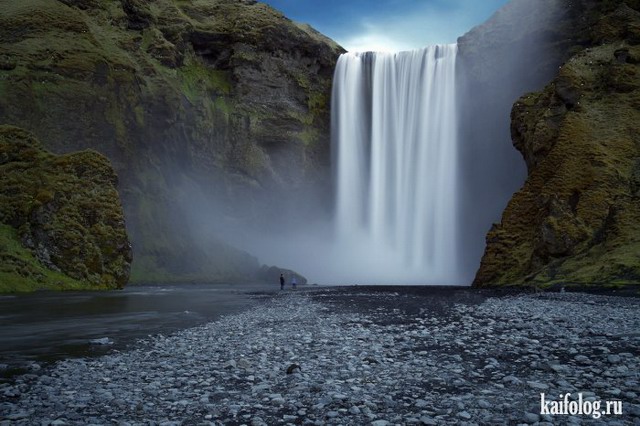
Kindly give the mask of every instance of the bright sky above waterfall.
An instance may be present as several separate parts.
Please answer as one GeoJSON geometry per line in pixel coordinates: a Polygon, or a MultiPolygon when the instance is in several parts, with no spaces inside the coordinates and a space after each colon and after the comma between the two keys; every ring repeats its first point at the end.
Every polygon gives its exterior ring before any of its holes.
{"type": "Polygon", "coordinates": [[[395,51],[416,49],[432,44],[451,43],[476,25],[481,24],[509,0],[322,0],[261,0],[282,12],[292,20],[308,24],[337,42],[349,51],[395,51]]]}

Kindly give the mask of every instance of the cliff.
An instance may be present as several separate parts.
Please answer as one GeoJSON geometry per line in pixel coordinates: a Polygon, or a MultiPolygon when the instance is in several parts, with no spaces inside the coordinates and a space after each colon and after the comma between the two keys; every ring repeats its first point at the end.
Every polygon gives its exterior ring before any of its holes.
{"type": "Polygon", "coordinates": [[[118,174],[125,214],[134,252],[132,281],[233,281],[251,279],[260,268],[256,259],[223,241],[225,230],[272,227],[286,210],[316,207],[310,200],[322,199],[329,193],[329,96],[333,67],[341,48],[309,27],[296,24],[264,4],[248,0],[58,0],[31,0],[0,3],[0,121],[29,129],[53,152],[64,153],[91,148],[109,157],[118,174]]]}
{"type": "Polygon", "coordinates": [[[640,280],[640,111],[640,48],[640,2],[609,1],[605,2],[582,1],[564,4],[567,19],[558,23],[569,35],[563,42],[566,61],[555,72],[551,82],[542,89],[522,96],[513,106],[511,113],[511,133],[514,145],[522,155],[527,167],[527,178],[522,188],[514,194],[503,214],[500,223],[494,224],[486,238],[486,249],[474,282],[475,286],[524,284],[533,285],[571,284],[580,285],[618,285],[636,283],[640,280]]]}
{"type": "Polygon", "coordinates": [[[117,178],[113,169],[104,156],[92,151],[86,151],[57,156],[47,152],[32,135],[16,127],[0,126],[0,291],[47,289],[105,289],[122,288],[128,280],[130,271],[131,249],[125,229],[123,212],[116,188],[117,178]]]}
{"type": "Polygon", "coordinates": [[[460,265],[468,282],[473,280],[485,248],[485,236],[492,224],[498,220],[511,197],[521,186],[526,178],[526,168],[522,158],[511,143],[510,126],[510,110],[515,101],[525,93],[543,88],[554,76],[559,66],[567,59],[574,44],[572,38],[583,25],[565,0],[512,0],[494,14],[488,21],[474,28],[458,39],[459,50],[457,72],[460,113],[460,139],[465,142],[460,154],[461,168],[460,200],[462,219],[460,246],[464,248],[464,264],[460,265]]]}

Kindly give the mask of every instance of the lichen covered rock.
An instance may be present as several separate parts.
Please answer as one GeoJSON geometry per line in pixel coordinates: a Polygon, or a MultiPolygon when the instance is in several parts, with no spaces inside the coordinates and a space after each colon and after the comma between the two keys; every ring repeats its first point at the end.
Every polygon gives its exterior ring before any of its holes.
{"type": "Polygon", "coordinates": [[[122,207],[116,187],[117,177],[107,158],[93,151],[86,151],[57,156],[47,152],[33,135],[19,128],[0,125],[0,222],[4,241],[0,248],[0,273],[3,283],[0,290],[19,290],[24,289],[10,282],[32,282],[25,288],[122,288],[128,282],[132,257],[130,244],[126,232],[122,207]],[[45,269],[62,273],[53,278],[45,269]],[[18,247],[12,239],[21,241],[18,247]]]}
{"type": "Polygon", "coordinates": [[[487,237],[487,246],[474,283],[479,286],[505,284],[544,284],[615,285],[637,283],[640,279],[640,199],[639,194],[640,136],[640,67],[637,60],[640,56],[640,13],[624,3],[600,18],[591,28],[589,44],[561,67],[556,78],[542,91],[525,95],[517,101],[512,110],[512,134],[514,146],[522,153],[528,168],[528,178],[523,188],[515,194],[504,212],[501,223],[494,225],[487,237]]]}

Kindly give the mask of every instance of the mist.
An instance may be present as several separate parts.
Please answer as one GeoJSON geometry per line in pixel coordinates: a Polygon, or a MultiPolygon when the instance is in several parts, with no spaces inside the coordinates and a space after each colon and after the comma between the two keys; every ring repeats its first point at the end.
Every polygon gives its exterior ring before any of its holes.
{"type": "Polygon", "coordinates": [[[448,71],[453,90],[436,93],[434,88],[447,84],[432,80],[443,77],[444,47],[436,48],[413,65],[400,59],[405,56],[394,54],[367,54],[362,66],[372,68],[387,61],[383,69],[344,80],[334,76],[333,108],[340,104],[342,119],[355,129],[336,137],[336,117],[333,121],[332,163],[322,179],[308,182],[292,191],[276,184],[230,195],[216,194],[191,183],[177,187],[185,219],[191,223],[195,240],[219,240],[252,254],[260,263],[295,270],[313,283],[328,285],[364,284],[407,285],[470,285],[484,250],[485,236],[493,223],[498,222],[505,205],[527,176],[523,159],[512,145],[510,135],[510,108],[520,95],[540,87],[552,77],[562,59],[553,47],[557,37],[551,30],[561,13],[561,0],[530,1],[515,0],[496,13],[488,23],[476,28],[459,39],[456,65],[448,71]],[[376,101],[377,92],[395,99],[397,106],[376,101]],[[340,151],[344,144],[358,144],[359,154],[340,151]],[[421,139],[432,139],[428,149],[421,148],[421,139]],[[349,102],[359,104],[352,110],[343,110],[349,102]],[[442,112],[448,101],[452,112],[442,112]],[[340,163],[351,154],[350,163],[340,163]],[[376,89],[375,80],[385,81],[376,89]],[[417,99],[409,99],[412,92],[418,94],[417,99]]]}
{"type": "Polygon", "coordinates": [[[459,218],[462,253],[460,267],[468,283],[473,279],[485,247],[485,237],[493,223],[499,223],[503,211],[514,192],[520,189],[526,178],[526,166],[521,154],[512,146],[510,113],[513,104],[524,94],[541,89],[551,80],[564,60],[562,56],[566,50],[561,44],[568,42],[568,37],[559,34],[556,29],[566,10],[563,0],[542,0],[533,2],[526,0],[513,0],[502,8],[486,23],[473,29],[458,40],[460,53],[457,71],[460,139],[462,147],[459,162],[462,169],[459,218]]]}

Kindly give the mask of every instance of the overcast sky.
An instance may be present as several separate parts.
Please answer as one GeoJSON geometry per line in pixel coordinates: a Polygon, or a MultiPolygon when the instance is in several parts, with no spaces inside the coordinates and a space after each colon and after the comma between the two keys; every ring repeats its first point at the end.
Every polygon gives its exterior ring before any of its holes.
{"type": "Polygon", "coordinates": [[[415,49],[432,44],[454,43],[458,37],[488,18],[509,0],[262,0],[280,11],[293,20],[309,24],[319,31],[333,39],[349,51],[395,51],[415,49]]]}

